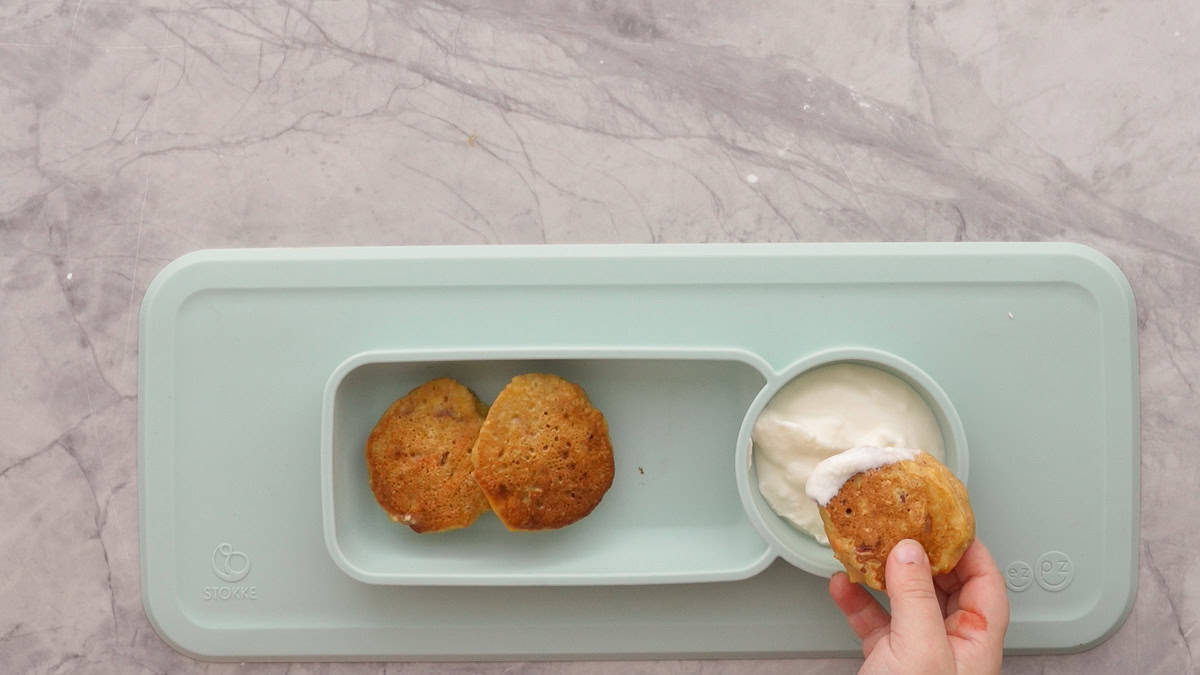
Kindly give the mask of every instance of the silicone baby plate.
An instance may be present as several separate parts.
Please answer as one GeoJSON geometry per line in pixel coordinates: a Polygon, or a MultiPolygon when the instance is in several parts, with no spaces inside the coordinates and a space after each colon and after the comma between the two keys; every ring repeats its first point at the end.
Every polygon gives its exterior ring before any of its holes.
{"type": "Polygon", "coordinates": [[[970,450],[970,493],[979,532],[1006,574],[1012,599],[1009,651],[1067,651],[1093,645],[1116,629],[1133,601],[1137,572],[1138,460],[1136,317],[1128,284],[1113,263],[1089,248],[1066,244],[896,245],[804,245],[465,247],[202,251],[172,262],[151,283],[142,305],[139,348],[138,475],[143,602],[161,637],[188,654],[221,659],[454,659],[855,654],[860,646],[828,598],[825,579],[771,558],[784,550],[757,529],[737,491],[742,425],[794,369],[832,348],[885,352],[921,370],[953,404],[970,450]],[[581,383],[609,420],[617,470],[612,489],[590,516],[557,532],[509,533],[490,514],[462,532],[418,536],[391,522],[373,502],[365,478],[362,443],[387,403],[431,376],[454,376],[490,400],[513,373],[545,369],[581,383]]]}

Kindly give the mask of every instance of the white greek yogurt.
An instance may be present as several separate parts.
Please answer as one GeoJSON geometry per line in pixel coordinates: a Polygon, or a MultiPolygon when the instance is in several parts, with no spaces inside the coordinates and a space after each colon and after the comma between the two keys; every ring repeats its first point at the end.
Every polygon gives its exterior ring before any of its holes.
{"type": "Polygon", "coordinates": [[[868,446],[859,446],[836,454],[819,462],[806,482],[806,495],[824,508],[839,492],[843,484],[855,474],[907,460],[915,460],[920,451],[915,449],[894,447],[883,448],[868,446]]]}
{"type": "Polygon", "coordinates": [[[933,411],[908,383],[881,369],[853,363],[836,363],[819,367],[799,375],[780,389],[760,414],[752,429],[753,453],[760,493],[775,512],[824,544],[828,543],[816,504],[806,493],[806,483],[819,462],[836,454],[859,447],[920,449],[927,452],[939,461],[945,461],[943,439],[933,411]]]}

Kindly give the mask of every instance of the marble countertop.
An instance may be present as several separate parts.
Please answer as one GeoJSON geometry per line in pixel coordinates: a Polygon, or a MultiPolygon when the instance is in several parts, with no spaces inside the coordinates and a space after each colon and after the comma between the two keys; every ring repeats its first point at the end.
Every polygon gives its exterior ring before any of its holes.
{"type": "MultiPolygon", "coordinates": [[[[146,621],[139,595],[136,470],[137,310],[147,283],[168,260],[207,247],[497,243],[938,240],[1072,240],[1095,246],[1119,263],[1138,296],[1142,406],[1142,509],[1139,592],[1132,614],[1116,636],[1085,654],[1008,658],[1011,673],[1191,672],[1200,642],[1200,499],[1200,414],[1200,236],[1200,6],[1178,2],[1074,3],[945,1],[676,3],[641,0],[252,2],[21,0],[0,6],[0,377],[0,670],[7,672],[419,672],[423,664],[212,664],[193,661],[162,643],[146,621]]],[[[854,672],[857,660],[448,665],[447,671],[523,673],[854,672]]]]}

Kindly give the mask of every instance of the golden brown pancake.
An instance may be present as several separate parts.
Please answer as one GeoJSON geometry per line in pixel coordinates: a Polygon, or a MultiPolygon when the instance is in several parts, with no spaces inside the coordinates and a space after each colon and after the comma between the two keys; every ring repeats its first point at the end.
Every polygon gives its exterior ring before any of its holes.
{"type": "Polygon", "coordinates": [[[380,505],[394,521],[405,524],[418,533],[442,531],[466,527],[488,509],[488,502],[472,477],[471,453],[487,409],[467,387],[449,378],[440,378],[423,384],[392,404],[382,416],[366,442],[366,458],[371,489],[380,505]]]}
{"type": "Polygon", "coordinates": [[[835,556],[844,566],[851,580],[879,590],[885,590],[884,571],[887,557],[896,543],[907,538],[920,542],[928,555],[935,576],[952,570],[974,538],[975,523],[966,488],[947,468],[927,453],[921,451],[914,460],[905,460],[855,474],[844,483],[836,495],[819,510],[835,556]]]}
{"type": "Polygon", "coordinates": [[[582,388],[557,376],[545,374],[527,374],[514,377],[493,403],[481,430],[473,451],[474,477],[495,512],[510,530],[539,530],[559,528],[577,521],[592,512],[612,483],[614,471],[612,447],[604,417],[590,402],[582,388]]]}

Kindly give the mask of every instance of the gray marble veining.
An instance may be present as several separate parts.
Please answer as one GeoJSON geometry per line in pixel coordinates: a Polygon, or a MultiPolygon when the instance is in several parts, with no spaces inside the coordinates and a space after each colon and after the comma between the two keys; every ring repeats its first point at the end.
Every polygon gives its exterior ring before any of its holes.
{"type": "MultiPolygon", "coordinates": [[[[1085,654],[1009,658],[1010,672],[1189,672],[1200,644],[1199,520],[1200,408],[1200,239],[1195,221],[1200,198],[1200,7],[1179,1],[1046,3],[1031,0],[703,3],[615,0],[519,2],[262,1],[258,2],[19,0],[0,6],[0,423],[0,665],[4,672],[419,672],[421,664],[206,664],[181,656],[156,637],[140,608],[135,473],[138,306],[149,279],[174,256],[205,247],[457,243],[903,240],[1074,240],[1095,246],[1119,262],[1138,295],[1143,435],[1140,587],[1133,613],[1115,637],[1085,654]]],[[[450,665],[450,672],[854,672],[857,661],[450,665]]]]}

